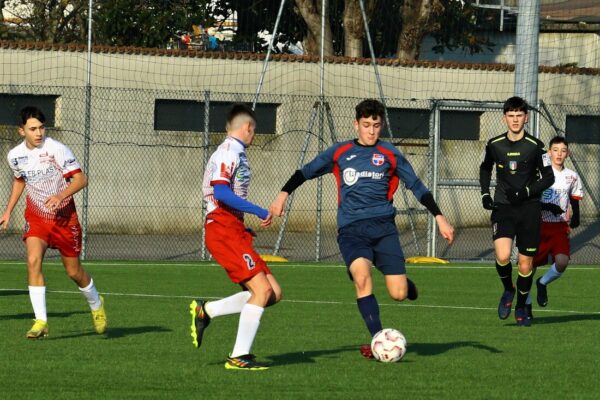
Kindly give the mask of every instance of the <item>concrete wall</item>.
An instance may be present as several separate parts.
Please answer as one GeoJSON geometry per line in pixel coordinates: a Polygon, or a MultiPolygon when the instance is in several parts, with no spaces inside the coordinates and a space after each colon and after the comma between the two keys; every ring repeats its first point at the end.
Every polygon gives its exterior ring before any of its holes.
{"type": "MultiPolygon", "coordinates": [[[[200,186],[206,157],[222,137],[222,133],[211,133],[209,139],[199,132],[167,132],[154,130],[154,101],[158,98],[202,100],[209,90],[212,101],[252,101],[262,66],[261,60],[198,58],[100,53],[92,55],[92,76],[91,145],[88,172],[90,177],[88,218],[90,229],[95,232],[156,233],[178,233],[197,232],[201,225],[201,203],[200,186]],[[206,139],[214,146],[203,148],[206,139]]],[[[305,134],[319,90],[319,66],[316,62],[270,62],[260,101],[279,103],[276,140],[271,136],[259,137],[249,153],[254,173],[251,200],[266,207],[301,161],[301,149],[307,137],[311,139],[305,161],[310,160],[319,150],[316,137],[305,134]]],[[[0,49],[0,92],[18,94],[54,94],[59,96],[56,121],[60,130],[50,134],[70,145],[82,161],[85,112],[86,54],[80,52],[0,49]]],[[[390,107],[429,108],[431,99],[463,99],[482,101],[502,101],[513,94],[513,73],[503,66],[493,70],[397,66],[379,65],[385,95],[390,107]]],[[[337,139],[346,139],[355,136],[351,125],[354,105],[364,97],[379,97],[371,65],[331,63],[325,66],[326,94],[330,103],[337,139]]],[[[481,116],[482,134],[479,141],[443,141],[439,173],[445,178],[478,179],[478,167],[486,140],[504,129],[498,112],[488,111],[481,116]]],[[[591,107],[587,112],[593,112],[600,101],[599,75],[578,75],[541,73],[540,78],[540,98],[549,104],[572,104],[591,107]]],[[[442,207],[452,220],[463,226],[488,224],[489,215],[480,209],[478,190],[464,189],[442,190],[439,197],[442,207]]],[[[313,230],[315,225],[316,182],[309,182],[297,193],[294,212],[291,216],[291,230],[313,230]]],[[[324,179],[323,223],[331,230],[335,229],[336,192],[332,176],[324,179]]],[[[413,164],[418,175],[427,182],[430,167],[426,147],[401,146],[413,164]]],[[[399,208],[421,208],[409,193],[407,204],[400,194],[395,201],[399,208]]],[[[550,126],[542,121],[542,136],[544,140],[555,134],[550,126]]],[[[597,162],[597,151],[587,149],[586,162],[597,162]]],[[[564,125],[565,111],[558,110],[554,117],[564,125]]],[[[0,199],[8,197],[9,185],[2,185],[0,199]]],[[[6,183],[11,181],[8,168],[2,168],[6,183]]],[[[426,223],[425,217],[415,219],[420,226],[426,223]]],[[[15,140],[8,129],[3,137],[15,140]]],[[[583,210],[591,215],[597,211],[591,208],[583,210]]],[[[318,132],[318,117],[312,131],[318,132]]],[[[323,135],[329,145],[329,130],[323,135]]],[[[81,195],[77,199],[81,208],[81,195]]]]}

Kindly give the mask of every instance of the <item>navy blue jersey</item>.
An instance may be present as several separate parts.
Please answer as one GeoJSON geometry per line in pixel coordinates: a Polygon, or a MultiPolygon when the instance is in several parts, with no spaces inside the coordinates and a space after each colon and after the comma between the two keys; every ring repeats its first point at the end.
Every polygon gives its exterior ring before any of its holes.
{"type": "Polygon", "coordinates": [[[302,173],[306,179],[312,179],[328,173],[333,173],[337,181],[338,191],[338,203],[337,222],[339,228],[355,221],[383,216],[394,215],[396,211],[392,203],[394,194],[401,180],[420,202],[423,195],[429,192],[427,188],[416,175],[411,165],[401,153],[392,145],[386,142],[379,141],[373,146],[362,146],[355,140],[350,140],[332,145],[301,169],[302,173]]]}

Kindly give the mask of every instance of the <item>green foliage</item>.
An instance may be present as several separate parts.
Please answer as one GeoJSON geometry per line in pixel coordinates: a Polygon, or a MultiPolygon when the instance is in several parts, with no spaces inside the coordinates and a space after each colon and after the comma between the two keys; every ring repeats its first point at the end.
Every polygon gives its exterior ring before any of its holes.
{"type": "Polygon", "coordinates": [[[432,34],[437,43],[432,49],[437,53],[442,53],[447,49],[451,50],[462,49],[472,54],[484,52],[485,50],[492,51],[494,45],[485,34],[492,29],[497,29],[495,22],[498,18],[497,12],[486,9],[477,8],[460,0],[451,0],[445,3],[445,8],[444,12],[440,17],[440,29],[432,34]]]}
{"type": "Polygon", "coordinates": [[[210,12],[210,1],[204,0],[150,0],[142,2],[137,0],[99,0],[94,3],[96,7],[94,14],[94,43],[111,45],[145,47],[163,47],[179,32],[190,32],[193,24],[202,26],[212,25],[214,21],[210,12]]]}

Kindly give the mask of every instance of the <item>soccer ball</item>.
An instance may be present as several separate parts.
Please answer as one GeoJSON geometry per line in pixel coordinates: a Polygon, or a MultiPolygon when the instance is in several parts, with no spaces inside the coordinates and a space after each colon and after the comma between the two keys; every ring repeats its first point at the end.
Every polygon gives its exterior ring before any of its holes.
{"type": "Polygon", "coordinates": [[[396,362],[402,359],[406,352],[406,340],[403,334],[398,330],[390,328],[386,328],[375,334],[372,340],[371,345],[372,354],[378,361],[385,362],[396,362]]]}

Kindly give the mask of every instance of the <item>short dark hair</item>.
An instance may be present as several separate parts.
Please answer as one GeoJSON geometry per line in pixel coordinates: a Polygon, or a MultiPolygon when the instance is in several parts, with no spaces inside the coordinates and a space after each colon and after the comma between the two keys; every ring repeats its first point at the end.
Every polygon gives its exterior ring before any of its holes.
{"type": "Polygon", "coordinates": [[[34,118],[38,120],[42,123],[45,123],[46,119],[44,114],[39,108],[32,106],[26,106],[20,110],[18,118],[18,122],[21,127],[25,125],[29,119],[34,118]]]}
{"type": "Polygon", "coordinates": [[[383,104],[377,100],[373,99],[366,99],[361,102],[357,105],[355,109],[356,113],[355,117],[357,121],[361,118],[380,117],[383,121],[385,114],[385,109],[383,104]]]}
{"type": "Polygon", "coordinates": [[[549,148],[553,146],[552,145],[556,144],[560,144],[560,143],[564,144],[568,147],[569,146],[568,142],[565,137],[561,136],[556,136],[552,138],[549,143],[549,148]]]}
{"type": "Polygon", "coordinates": [[[527,102],[523,98],[515,96],[506,100],[503,107],[503,113],[505,114],[510,111],[524,112],[527,115],[529,107],[527,102]]]}
{"type": "Polygon", "coordinates": [[[256,117],[255,113],[249,105],[242,103],[234,103],[231,107],[227,115],[226,121],[228,125],[232,122],[234,118],[240,115],[246,115],[252,118],[256,123],[256,117]]]}

